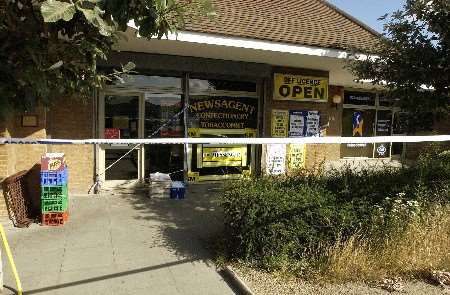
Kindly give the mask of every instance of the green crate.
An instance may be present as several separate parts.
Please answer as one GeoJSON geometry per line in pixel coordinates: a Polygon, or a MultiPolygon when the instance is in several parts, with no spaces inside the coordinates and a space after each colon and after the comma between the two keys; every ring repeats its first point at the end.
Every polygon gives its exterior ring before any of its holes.
{"type": "Polygon", "coordinates": [[[41,186],[41,200],[50,199],[68,198],[68,189],[67,185],[61,185],[59,186],[41,186]]]}
{"type": "Polygon", "coordinates": [[[66,198],[60,198],[58,199],[45,199],[41,200],[41,211],[42,213],[53,212],[63,212],[67,211],[68,207],[68,199],[66,198]]]}

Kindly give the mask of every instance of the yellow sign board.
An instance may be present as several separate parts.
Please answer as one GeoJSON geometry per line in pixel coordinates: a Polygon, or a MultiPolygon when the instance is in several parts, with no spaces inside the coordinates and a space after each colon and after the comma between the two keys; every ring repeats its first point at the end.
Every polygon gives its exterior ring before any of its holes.
{"type": "Polygon", "coordinates": [[[272,137],[283,138],[287,137],[288,135],[289,115],[289,111],[285,110],[272,110],[272,116],[271,120],[272,124],[272,137]]]}
{"type": "Polygon", "coordinates": [[[216,167],[227,166],[238,167],[245,166],[246,158],[246,146],[236,146],[228,147],[230,146],[212,147],[206,147],[204,146],[202,150],[202,167],[216,167]]]}
{"type": "Polygon", "coordinates": [[[316,77],[297,75],[274,73],[274,100],[296,100],[319,101],[324,102],[328,101],[328,88],[329,82],[327,77],[316,77]]]}
{"type": "Polygon", "coordinates": [[[305,168],[306,164],[306,144],[289,144],[288,149],[288,166],[289,170],[296,170],[305,168]]]}

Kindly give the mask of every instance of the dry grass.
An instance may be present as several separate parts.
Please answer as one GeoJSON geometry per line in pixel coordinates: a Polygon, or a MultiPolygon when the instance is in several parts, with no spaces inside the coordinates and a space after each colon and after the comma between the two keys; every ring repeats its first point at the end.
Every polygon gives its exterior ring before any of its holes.
{"type": "Polygon", "coordinates": [[[345,242],[338,243],[328,251],[328,264],[325,271],[326,277],[337,281],[370,281],[379,280],[386,277],[402,276],[407,277],[422,277],[432,270],[450,270],[450,206],[434,208],[420,220],[412,220],[402,234],[387,238],[376,246],[369,238],[363,238],[359,235],[351,238],[345,242]]]}

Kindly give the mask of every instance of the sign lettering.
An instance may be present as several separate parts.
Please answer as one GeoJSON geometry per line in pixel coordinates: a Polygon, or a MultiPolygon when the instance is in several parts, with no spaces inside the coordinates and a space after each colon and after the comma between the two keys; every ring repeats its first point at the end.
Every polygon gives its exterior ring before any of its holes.
{"type": "Polygon", "coordinates": [[[244,160],[247,146],[231,146],[233,147],[226,146],[221,147],[203,147],[202,154],[202,167],[218,167],[227,166],[240,167],[245,166],[244,160]]]}
{"type": "Polygon", "coordinates": [[[284,74],[275,73],[274,76],[274,100],[301,100],[324,101],[328,101],[328,78],[322,77],[312,77],[296,75],[284,74]]]}
{"type": "Polygon", "coordinates": [[[190,128],[212,129],[256,129],[257,127],[258,100],[254,98],[244,97],[237,98],[235,97],[221,97],[199,96],[191,97],[191,102],[189,106],[189,120],[190,128]]]}

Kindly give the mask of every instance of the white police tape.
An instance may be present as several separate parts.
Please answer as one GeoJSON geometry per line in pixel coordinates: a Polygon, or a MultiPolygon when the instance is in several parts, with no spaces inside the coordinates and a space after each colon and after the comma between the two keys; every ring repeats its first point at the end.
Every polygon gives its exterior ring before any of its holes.
{"type": "Polygon", "coordinates": [[[22,138],[0,138],[0,144],[62,144],[66,145],[71,144],[76,144],[80,145],[89,144],[118,145],[156,144],[222,144],[226,145],[239,144],[305,144],[349,144],[382,143],[408,143],[431,142],[441,142],[450,141],[450,135],[435,135],[431,136],[393,136],[359,137],[312,137],[290,138],[223,138],[162,138],[140,139],[84,139],[80,140],[66,139],[44,139],[22,138]]]}

